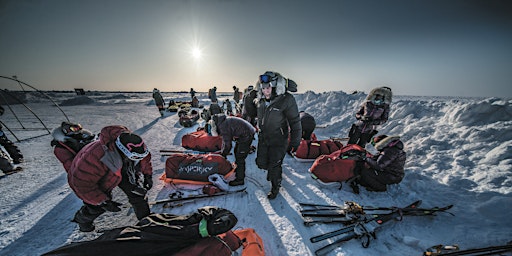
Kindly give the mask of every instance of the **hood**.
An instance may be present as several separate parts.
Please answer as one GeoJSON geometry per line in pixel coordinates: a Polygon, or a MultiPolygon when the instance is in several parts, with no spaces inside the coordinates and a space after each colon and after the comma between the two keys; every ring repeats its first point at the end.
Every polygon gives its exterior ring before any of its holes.
{"type": "MultiPolygon", "coordinates": [[[[77,139],[69,136],[66,136],[60,127],[56,127],[58,128],[53,129],[51,134],[54,139],[54,140],[62,142],[64,142],[70,139],[77,139]]],[[[89,140],[94,138],[94,134],[90,131],[86,129],[82,129],[80,132],[81,138],[78,139],[82,139],[89,140]]]]}
{"type": "MultiPolygon", "coordinates": [[[[376,143],[374,147],[378,150],[380,151],[385,148],[389,146],[394,146],[398,144],[399,143],[401,143],[400,138],[399,136],[389,136],[385,138],[376,143]]],[[[402,147],[403,149],[403,144],[402,147]]]]}
{"type": "Polygon", "coordinates": [[[379,87],[372,89],[366,98],[366,101],[372,101],[375,99],[375,95],[379,94],[384,96],[384,103],[390,105],[392,101],[392,93],[391,88],[384,86],[383,87],[379,87]]]}
{"type": "Polygon", "coordinates": [[[120,125],[116,125],[112,126],[107,126],[102,129],[99,135],[100,144],[108,146],[110,150],[113,150],[115,146],[115,141],[119,135],[123,132],[131,132],[127,127],[120,125]]]}
{"type": "MultiPolygon", "coordinates": [[[[286,93],[286,89],[287,79],[277,72],[274,72],[277,76],[278,77],[275,89],[275,92],[276,96],[282,95],[286,93]]],[[[261,89],[261,84],[258,78],[258,80],[256,83],[255,89],[258,93],[257,99],[259,100],[263,98],[262,87],[261,89]]],[[[273,90],[274,92],[274,87],[273,90]]]]}

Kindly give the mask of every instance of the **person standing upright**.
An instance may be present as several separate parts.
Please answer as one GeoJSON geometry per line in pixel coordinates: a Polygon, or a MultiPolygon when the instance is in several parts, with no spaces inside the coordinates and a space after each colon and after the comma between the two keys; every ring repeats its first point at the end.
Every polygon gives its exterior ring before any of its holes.
{"type": "Polygon", "coordinates": [[[299,146],[302,134],[302,131],[297,104],[293,95],[288,92],[286,86],[288,80],[280,74],[276,72],[267,71],[259,77],[256,87],[258,91],[257,112],[259,132],[256,162],[258,167],[267,171],[267,180],[271,182],[272,187],[267,196],[270,200],[277,197],[281,185],[282,177],[282,163],[288,147],[288,139],[290,136],[290,145],[294,150],[299,146]]]}
{"type": "Polygon", "coordinates": [[[165,103],[163,98],[160,92],[157,88],[154,88],[153,93],[153,97],[155,101],[156,106],[157,106],[159,111],[162,117],[164,114],[164,105],[165,103]]]}

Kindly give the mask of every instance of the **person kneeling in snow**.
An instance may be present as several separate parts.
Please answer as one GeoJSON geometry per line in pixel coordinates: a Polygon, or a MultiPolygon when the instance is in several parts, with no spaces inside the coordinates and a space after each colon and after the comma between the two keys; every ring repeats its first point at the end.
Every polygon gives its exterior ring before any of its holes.
{"type": "Polygon", "coordinates": [[[223,139],[221,153],[225,158],[230,153],[232,146],[232,141],[236,142],[234,150],[235,162],[237,166],[235,172],[236,179],[229,182],[229,186],[235,186],[244,185],[245,173],[245,161],[250,151],[251,144],[253,140],[256,129],[247,121],[241,118],[229,116],[222,114],[213,115],[213,117],[209,122],[211,135],[216,136],[220,135],[223,139]]]}
{"type": "Polygon", "coordinates": [[[95,135],[90,132],[89,130],[83,129],[81,125],[69,122],[62,122],[61,126],[56,128],[52,131],[52,135],[53,139],[51,142],[51,146],[54,146],[54,153],[57,158],[62,164],[67,173],[68,172],[74,159],[77,154],[83,147],[91,142],[95,139],[95,135]]]}
{"type": "Polygon", "coordinates": [[[404,167],[406,159],[406,154],[403,150],[404,144],[400,141],[400,137],[396,136],[379,135],[374,138],[371,143],[380,152],[373,157],[364,158],[365,164],[360,170],[360,177],[356,182],[365,187],[370,191],[386,191],[387,189],[386,185],[391,184],[396,184],[402,181],[404,174],[404,167]]]}
{"type": "Polygon", "coordinates": [[[106,211],[116,212],[121,211],[120,204],[112,200],[112,191],[117,185],[126,194],[130,203],[133,207],[136,216],[139,220],[149,215],[150,211],[145,195],[147,191],[153,186],[152,175],[151,155],[141,137],[132,133],[126,126],[107,126],[101,130],[98,140],[91,143],[77,154],[68,173],[68,183],[79,198],[83,200],[84,204],[75,214],[73,221],[78,223],[81,232],[89,232],[95,229],[93,221],[106,211]]]}

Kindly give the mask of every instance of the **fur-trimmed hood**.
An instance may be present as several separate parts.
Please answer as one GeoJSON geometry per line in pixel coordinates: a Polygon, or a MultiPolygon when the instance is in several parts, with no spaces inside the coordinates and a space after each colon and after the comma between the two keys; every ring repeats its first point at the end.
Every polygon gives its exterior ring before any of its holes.
{"type": "Polygon", "coordinates": [[[403,144],[400,140],[400,137],[398,136],[389,136],[385,138],[376,143],[374,146],[378,151],[380,151],[385,148],[389,146],[397,146],[401,149],[403,149],[403,144]]]}
{"type": "MultiPolygon", "coordinates": [[[[282,95],[286,93],[286,89],[287,79],[277,72],[273,72],[277,77],[277,82],[275,88],[275,96],[277,96],[282,95]]],[[[264,97],[262,92],[261,83],[258,78],[258,80],[256,83],[255,89],[258,93],[257,98],[258,101],[264,97]]]]}
{"type": "MultiPolygon", "coordinates": [[[[66,136],[60,127],[58,127],[53,129],[51,134],[55,141],[64,142],[75,138],[68,136],[66,136]]],[[[81,133],[83,138],[90,138],[95,136],[92,132],[86,129],[82,129],[80,133],[81,133]]]]}
{"type": "Polygon", "coordinates": [[[390,105],[392,101],[392,89],[386,86],[382,86],[384,87],[379,87],[372,89],[366,98],[366,101],[372,101],[375,99],[375,95],[380,95],[384,96],[384,103],[390,105]]]}

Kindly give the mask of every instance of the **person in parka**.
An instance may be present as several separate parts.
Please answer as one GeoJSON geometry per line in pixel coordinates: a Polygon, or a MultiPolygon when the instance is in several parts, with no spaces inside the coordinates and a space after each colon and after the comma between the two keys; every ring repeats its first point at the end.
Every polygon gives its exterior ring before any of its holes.
{"type": "Polygon", "coordinates": [[[223,114],[217,114],[212,117],[210,124],[211,134],[214,136],[222,136],[223,141],[221,151],[221,156],[227,157],[231,151],[232,145],[232,141],[235,141],[234,153],[236,166],[235,173],[235,179],[229,182],[229,186],[235,186],[244,185],[246,165],[246,159],[250,151],[250,149],[256,130],[251,124],[242,118],[231,116],[227,116],[223,114]]]}
{"type": "Polygon", "coordinates": [[[364,166],[360,172],[360,177],[357,182],[371,191],[387,191],[387,184],[396,184],[401,182],[404,177],[404,169],[406,158],[406,152],[404,152],[404,145],[399,136],[378,135],[372,141],[372,143],[379,153],[371,157],[366,157],[364,166]]]}
{"type": "Polygon", "coordinates": [[[311,140],[311,136],[313,132],[316,127],[316,122],[314,117],[307,113],[301,110],[299,114],[301,123],[302,131],[302,139],[307,140],[311,140]]]}
{"type": "Polygon", "coordinates": [[[365,101],[355,115],[357,121],[352,126],[349,132],[349,139],[348,144],[357,144],[364,148],[373,136],[378,132],[376,129],[378,125],[382,125],[388,121],[392,94],[390,87],[379,87],[373,89],[368,95],[365,101]]]}
{"type": "Polygon", "coordinates": [[[83,129],[81,125],[76,123],[66,122],[62,122],[61,126],[57,127],[52,132],[53,139],[50,145],[54,147],[54,154],[56,157],[62,164],[67,173],[71,167],[73,160],[77,154],[83,147],[91,142],[95,139],[95,135],[87,129],[83,129]]]}
{"type": "Polygon", "coordinates": [[[246,120],[254,126],[256,127],[257,124],[256,120],[257,114],[257,110],[255,102],[254,102],[257,97],[257,92],[252,85],[249,85],[246,89],[244,93],[243,99],[242,114],[242,118],[246,120]]]}
{"type": "Polygon", "coordinates": [[[256,87],[258,92],[257,105],[257,119],[259,131],[256,162],[258,167],[268,171],[267,178],[272,184],[272,188],[268,195],[269,200],[277,197],[281,185],[282,175],[282,162],[286,154],[288,146],[288,138],[290,138],[290,144],[292,151],[298,147],[300,143],[302,132],[297,104],[293,95],[286,90],[287,79],[277,72],[266,71],[263,75],[260,75],[256,87]]]}
{"type": "Polygon", "coordinates": [[[89,232],[95,229],[93,222],[96,218],[106,211],[116,212],[120,211],[120,203],[113,201],[112,191],[117,185],[127,195],[129,203],[133,206],[136,216],[139,220],[149,215],[150,209],[144,194],[153,186],[151,156],[142,138],[132,132],[125,126],[116,125],[104,127],[99,134],[99,139],[87,145],[79,151],[72,163],[68,173],[68,184],[84,204],[75,214],[73,221],[79,224],[80,231],[89,232]]]}
{"type": "Polygon", "coordinates": [[[159,112],[161,115],[162,117],[164,114],[164,108],[165,102],[160,92],[157,88],[154,88],[152,97],[153,96],[155,103],[158,108],[159,112]]]}

